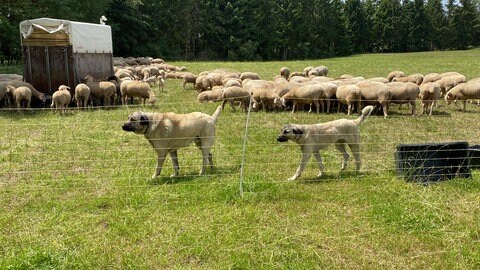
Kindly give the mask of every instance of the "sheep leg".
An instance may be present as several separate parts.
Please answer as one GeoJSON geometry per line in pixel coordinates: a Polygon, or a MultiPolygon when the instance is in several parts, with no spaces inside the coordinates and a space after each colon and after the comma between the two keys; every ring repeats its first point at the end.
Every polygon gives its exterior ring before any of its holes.
{"type": "Polygon", "coordinates": [[[229,101],[229,103],[233,111],[235,112],[236,110],[233,98],[232,100],[229,101]]]}

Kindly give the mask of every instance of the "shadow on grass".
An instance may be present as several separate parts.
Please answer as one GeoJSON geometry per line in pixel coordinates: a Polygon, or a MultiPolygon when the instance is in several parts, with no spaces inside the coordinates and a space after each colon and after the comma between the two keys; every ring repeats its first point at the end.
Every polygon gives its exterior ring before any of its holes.
{"type": "Polygon", "coordinates": [[[360,180],[365,177],[368,176],[368,173],[362,172],[358,173],[354,171],[342,171],[340,172],[324,173],[321,177],[301,178],[300,177],[299,182],[303,184],[313,184],[326,183],[336,181],[343,181],[360,180]]]}
{"type": "Polygon", "coordinates": [[[221,177],[222,175],[226,175],[239,174],[239,170],[238,166],[234,166],[230,167],[215,167],[210,170],[207,169],[208,173],[204,175],[198,174],[198,171],[192,171],[185,173],[187,174],[182,175],[180,170],[180,175],[175,177],[165,176],[161,176],[154,180],[149,180],[148,183],[150,185],[176,184],[186,183],[194,181],[200,178],[204,178],[207,179],[211,177],[221,177]]]}

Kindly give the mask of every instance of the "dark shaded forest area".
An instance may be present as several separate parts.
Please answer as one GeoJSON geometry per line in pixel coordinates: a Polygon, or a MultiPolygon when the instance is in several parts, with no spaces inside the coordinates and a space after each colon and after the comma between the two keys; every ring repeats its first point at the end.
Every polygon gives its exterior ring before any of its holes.
{"type": "Polygon", "coordinates": [[[21,21],[43,17],[97,23],[102,15],[106,16],[112,29],[114,52],[115,56],[143,56],[160,57],[170,60],[208,60],[241,61],[293,60],[322,58],[372,52],[404,52],[465,49],[480,45],[480,6],[478,0],[441,1],[437,0],[286,0],[238,0],[234,1],[220,0],[85,0],[81,1],[73,0],[0,0],[0,62],[17,62],[21,57],[20,39],[18,26],[21,21]]]}

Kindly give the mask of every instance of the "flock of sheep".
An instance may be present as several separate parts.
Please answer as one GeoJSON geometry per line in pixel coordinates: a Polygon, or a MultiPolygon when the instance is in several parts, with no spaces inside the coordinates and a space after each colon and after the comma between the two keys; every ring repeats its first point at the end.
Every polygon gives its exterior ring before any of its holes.
{"type": "Polygon", "coordinates": [[[272,80],[261,80],[257,74],[249,72],[240,73],[221,70],[200,73],[196,78],[194,85],[195,89],[200,92],[197,97],[197,101],[223,101],[223,105],[229,101],[233,108],[233,101],[239,101],[245,111],[251,101],[253,110],[284,110],[290,108],[292,113],[303,105],[312,112],[314,106],[316,112],[332,112],[335,104],[338,113],[346,106],[346,112],[350,115],[354,109],[359,113],[364,105],[379,105],[382,109],[384,117],[388,116],[390,104],[411,104],[411,115],[416,115],[416,101],[419,99],[422,107],[421,114],[427,113],[431,115],[434,107],[439,99],[443,98],[447,103],[459,101],[463,101],[463,110],[466,110],[466,101],[480,99],[480,78],[475,78],[467,81],[465,76],[457,72],[433,73],[425,75],[417,73],[406,76],[403,71],[392,71],[385,77],[366,78],[343,75],[338,78],[327,77],[328,68],[324,66],[317,67],[307,67],[301,72],[290,72],[287,67],[282,67],[279,74],[272,80]]]}
{"type": "MultiPolygon", "coordinates": [[[[302,71],[292,72],[286,67],[281,68],[279,74],[272,80],[262,80],[259,75],[253,72],[234,72],[222,69],[201,72],[197,75],[186,71],[186,67],[179,67],[167,64],[162,59],[142,58],[115,58],[114,63],[114,76],[99,80],[88,75],[72,90],[67,86],[61,84],[52,96],[51,107],[62,112],[72,103],[79,108],[90,106],[109,106],[117,104],[127,104],[131,98],[139,98],[139,103],[155,104],[157,99],[152,87],[158,86],[159,90],[163,91],[165,79],[180,79],[184,90],[190,85],[198,91],[197,102],[223,102],[222,107],[229,103],[233,111],[238,105],[246,112],[251,104],[253,110],[289,110],[293,113],[297,110],[307,109],[319,113],[345,110],[349,116],[355,109],[358,113],[364,105],[378,105],[382,109],[384,117],[388,116],[390,104],[410,104],[412,116],[416,114],[416,101],[419,99],[422,107],[421,114],[427,113],[431,115],[437,101],[442,98],[448,103],[455,101],[462,101],[464,111],[467,100],[480,99],[480,78],[474,78],[467,81],[465,76],[457,72],[433,73],[424,75],[417,73],[406,76],[402,71],[392,71],[385,77],[366,78],[343,75],[337,78],[328,77],[328,68],[324,66],[307,67],[302,71]]],[[[0,75],[0,104],[8,106],[16,106],[19,110],[25,108],[29,109],[32,97],[46,103],[46,96],[31,85],[21,80],[21,75],[0,75]]]]}

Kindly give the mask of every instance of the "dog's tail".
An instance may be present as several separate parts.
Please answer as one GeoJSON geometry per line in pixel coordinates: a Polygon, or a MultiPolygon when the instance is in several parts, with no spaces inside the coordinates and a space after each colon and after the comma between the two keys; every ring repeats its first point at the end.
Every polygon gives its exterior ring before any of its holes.
{"type": "Polygon", "coordinates": [[[212,116],[214,123],[215,123],[222,110],[222,106],[218,106],[215,112],[214,112],[212,116]]]}
{"type": "Polygon", "coordinates": [[[370,105],[371,106],[366,106],[366,107],[362,109],[362,113],[360,117],[354,120],[357,125],[359,125],[370,115],[374,108],[374,106],[370,105]]]}

